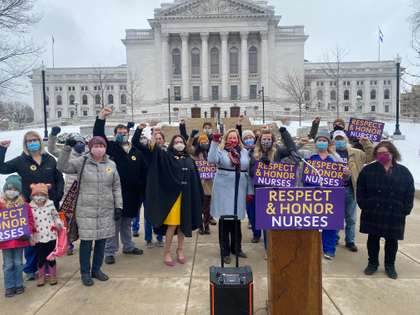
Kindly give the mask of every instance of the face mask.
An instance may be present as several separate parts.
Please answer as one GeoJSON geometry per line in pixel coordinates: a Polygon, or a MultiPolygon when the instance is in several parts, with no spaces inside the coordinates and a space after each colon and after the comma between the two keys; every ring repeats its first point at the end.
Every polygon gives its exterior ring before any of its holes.
{"type": "Polygon", "coordinates": [[[6,190],[5,193],[5,195],[7,199],[11,199],[11,200],[15,199],[20,195],[19,191],[11,190],[6,190]]]}
{"type": "Polygon", "coordinates": [[[254,145],[255,143],[254,139],[250,138],[246,139],[244,141],[245,146],[250,147],[254,145]]]}
{"type": "Polygon", "coordinates": [[[334,127],[334,131],[340,130],[344,131],[344,127],[343,127],[340,125],[335,125],[334,127]]]}
{"type": "Polygon", "coordinates": [[[200,148],[203,150],[208,150],[209,148],[209,144],[205,143],[207,144],[200,144],[200,148]]]}
{"type": "Polygon", "coordinates": [[[335,143],[336,149],[339,150],[345,150],[347,145],[346,141],[344,140],[336,140],[335,143]]]}
{"type": "Polygon", "coordinates": [[[212,129],[210,128],[205,128],[204,131],[207,135],[210,135],[212,133],[212,129]]]}
{"type": "Polygon", "coordinates": [[[316,142],[316,147],[318,151],[326,151],[328,148],[328,142],[316,142]]]}
{"type": "Polygon", "coordinates": [[[75,152],[78,152],[76,153],[81,154],[85,152],[85,144],[81,142],[78,142],[74,147],[75,152]]]}
{"type": "Polygon", "coordinates": [[[103,157],[105,155],[106,149],[107,148],[101,147],[95,147],[91,149],[91,152],[92,156],[98,159],[103,157]]]}
{"type": "Polygon", "coordinates": [[[185,149],[185,145],[182,143],[178,143],[173,146],[176,151],[181,152],[185,149]]]}
{"type": "Polygon", "coordinates": [[[381,153],[377,153],[376,160],[382,164],[386,164],[392,160],[392,155],[388,152],[385,152],[381,153]]]}
{"type": "Polygon", "coordinates": [[[47,197],[42,195],[36,195],[38,196],[33,196],[32,199],[37,203],[41,203],[46,201],[47,199],[47,197]]]}
{"type": "Polygon", "coordinates": [[[128,135],[118,134],[117,134],[115,138],[116,142],[123,143],[128,142],[128,135]]]}
{"type": "Polygon", "coordinates": [[[232,147],[236,147],[238,144],[238,140],[235,139],[235,140],[228,141],[227,144],[228,146],[232,147]]]}
{"type": "Polygon", "coordinates": [[[145,146],[148,144],[148,139],[146,138],[142,138],[140,141],[141,144],[145,146]]]}
{"type": "Polygon", "coordinates": [[[29,152],[36,152],[40,150],[41,146],[39,141],[33,141],[35,142],[30,142],[26,144],[27,148],[29,152]]]}
{"type": "Polygon", "coordinates": [[[267,150],[271,148],[272,146],[272,140],[261,140],[261,145],[264,150],[267,150]]]}

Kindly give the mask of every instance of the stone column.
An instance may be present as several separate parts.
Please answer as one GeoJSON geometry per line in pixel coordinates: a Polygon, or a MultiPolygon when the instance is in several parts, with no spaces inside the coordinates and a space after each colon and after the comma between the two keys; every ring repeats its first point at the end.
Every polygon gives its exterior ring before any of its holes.
{"type": "Polygon", "coordinates": [[[376,112],[380,113],[384,113],[385,108],[384,105],[384,82],[383,78],[380,77],[377,81],[378,82],[377,87],[377,95],[376,99],[377,101],[376,112]]]}
{"type": "Polygon", "coordinates": [[[264,32],[260,32],[261,40],[261,80],[262,86],[264,86],[265,95],[267,96],[269,95],[268,76],[269,78],[268,71],[269,73],[268,56],[268,32],[266,31],[262,31],[264,32]]]}
{"type": "Polygon", "coordinates": [[[189,37],[189,33],[183,33],[181,34],[182,46],[182,100],[185,101],[189,101],[190,99],[190,83],[189,58],[189,42],[188,44],[189,37]]]}
{"type": "Polygon", "coordinates": [[[249,65],[248,44],[248,32],[242,32],[240,33],[241,39],[241,100],[245,100],[249,98],[249,65]]]}
{"type": "Polygon", "coordinates": [[[169,34],[163,34],[162,32],[161,37],[161,79],[162,77],[161,86],[162,90],[161,91],[162,95],[161,96],[162,99],[167,99],[167,93],[168,85],[170,84],[169,69],[169,48],[168,44],[169,34]]]}
{"type": "Polygon", "coordinates": [[[228,39],[229,33],[227,32],[222,32],[220,33],[221,43],[221,52],[222,74],[222,100],[227,100],[229,97],[229,91],[228,80],[229,76],[228,57],[228,39]]]}
{"type": "Polygon", "coordinates": [[[208,47],[208,43],[209,33],[207,32],[205,33],[200,33],[202,42],[201,64],[202,92],[201,91],[202,96],[202,100],[207,101],[209,98],[209,62],[208,47]]]}

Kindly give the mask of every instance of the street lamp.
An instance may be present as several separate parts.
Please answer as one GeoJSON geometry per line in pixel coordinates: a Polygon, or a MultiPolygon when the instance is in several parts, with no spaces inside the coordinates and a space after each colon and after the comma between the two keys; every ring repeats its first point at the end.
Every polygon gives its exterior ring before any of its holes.
{"type": "Polygon", "coordinates": [[[78,114],[78,107],[79,103],[76,102],[74,103],[75,107],[75,114],[77,120],[78,114]]]}
{"type": "Polygon", "coordinates": [[[362,103],[361,105],[362,97],[359,95],[358,94],[356,98],[357,100],[357,111],[360,111],[361,113],[362,109],[362,103]]]}
{"type": "Polygon", "coordinates": [[[262,106],[263,120],[263,124],[265,124],[265,101],[264,86],[262,86],[261,91],[260,89],[258,93],[262,96],[262,106]]]}
{"type": "Polygon", "coordinates": [[[42,81],[43,99],[44,119],[44,141],[46,141],[48,140],[48,136],[47,117],[47,105],[46,96],[45,77],[45,69],[43,64],[41,73],[42,77],[42,81]]]}
{"type": "Polygon", "coordinates": [[[169,84],[167,89],[168,97],[168,114],[169,126],[171,123],[171,105],[170,100],[171,102],[171,94],[170,96],[171,89],[169,84]]]}
{"type": "Polygon", "coordinates": [[[396,66],[396,71],[397,71],[396,75],[397,83],[396,81],[397,86],[396,97],[396,124],[395,128],[394,135],[399,136],[401,136],[400,126],[399,122],[399,118],[400,112],[399,114],[400,108],[400,72],[401,58],[398,54],[395,60],[396,66]]]}

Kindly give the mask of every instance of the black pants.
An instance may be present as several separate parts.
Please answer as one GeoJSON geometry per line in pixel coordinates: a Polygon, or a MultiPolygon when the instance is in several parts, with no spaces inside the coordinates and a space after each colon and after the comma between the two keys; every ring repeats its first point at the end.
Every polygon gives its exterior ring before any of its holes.
{"type": "MultiPolygon", "coordinates": [[[[378,259],[380,248],[380,236],[373,235],[369,234],[368,236],[367,245],[369,259],[369,263],[376,266],[379,266],[379,257],[378,259]]],[[[385,266],[395,266],[396,255],[398,250],[398,240],[385,238],[385,266]]]]}
{"type": "Polygon", "coordinates": [[[242,237],[241,228],[241,224],[240,220],[235,220],[229,219],[231,220],[219,220],[219,241],[221,252],[223,257],[230,256],[230,253],[235,254],[236,247],[235,245],[237,241],[238,251],[241,252],[241,243],[242,237]],[[237,226],[237,233],[238,237],[236,240],[235,233],[235,221],[237,226]]]}
{"type": "Polygon", "coordinates": [[[51,267],[55,266],[56,262],[55,260],[49,261],[46,259],[50,253],[54,251],[56,244],[56,240],[52,240],[47,243],[38,243],[35,245],[38,255],[37,261],[38,267],[38,268],[42,268],[47,262],[50,267],[51,267]]]}

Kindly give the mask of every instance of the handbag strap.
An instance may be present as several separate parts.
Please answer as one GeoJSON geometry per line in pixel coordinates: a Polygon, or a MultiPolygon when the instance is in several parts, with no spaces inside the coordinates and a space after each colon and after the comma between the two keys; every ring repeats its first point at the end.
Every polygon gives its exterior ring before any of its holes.
{"type": "Polygon", "coordinates": [[[87,156],[84,156],[84,159],[82,165],[81,170],[78,177],[78,188],[75,202],[75,206],[73,212],[73,216],[77,215],[76,214],[76,210],[79,197],[81,185],[81,181],[82,177],[85,167],[87,160],[87,156]]]}

